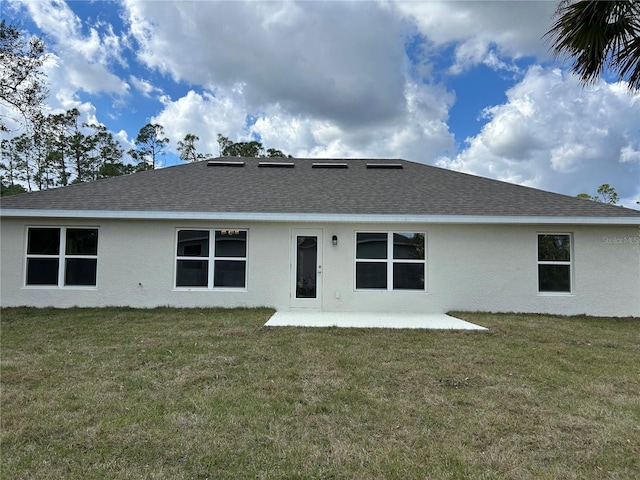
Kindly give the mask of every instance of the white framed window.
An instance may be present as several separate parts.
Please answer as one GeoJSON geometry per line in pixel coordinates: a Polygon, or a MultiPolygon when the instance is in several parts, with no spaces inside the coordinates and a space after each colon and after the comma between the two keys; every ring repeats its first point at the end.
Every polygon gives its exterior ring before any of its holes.
{"type": "Polygon", "coordinates": [[[247,230],[231,229],[178,229],[177,236],[175,282],[175,288],[230,289],[246,289],[247,283],[247,230]]]}
{"type": "Polygon", "coordinates": [[[27,245],[25,281],[25,286],[56,287],[96,287],[97,281],[98,229],[87,227],[27,227],[27,245]]]}
{"type": "Polygon", "coordinates": [[[355,273],[355,290],[381,290],[426,291],[426,234],[422,232],[356,232],[355,273]]]}
{"type": "Polygon", "coordinates": [[[572,235],[569,233],[538,233],[537,241],[538,291],[541,293],[572,293],[572,235]]]}

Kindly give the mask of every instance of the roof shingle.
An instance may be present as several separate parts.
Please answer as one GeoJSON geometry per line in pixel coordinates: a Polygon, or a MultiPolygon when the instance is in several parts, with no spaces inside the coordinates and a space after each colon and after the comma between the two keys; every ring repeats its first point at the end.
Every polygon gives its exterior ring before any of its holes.
{"type": "Polygon", "coordinates": [[[586,217],[640,217],[640,211],[590,201],[403,160],[282,159],[294,163],[294,168],[259,168],[260,158],[233,159],[244,162],[244,166],[209,166],[207,161],[186,164],[44,191],[1,198],[1,209],[191,212],[333,214],[512,216],[586,217]],[[347,163],[348,168],[314,168],[313,163],[347,163]],[[391,164],[399,164],[403,168],[367,168],[367,164],[391,164]]]}

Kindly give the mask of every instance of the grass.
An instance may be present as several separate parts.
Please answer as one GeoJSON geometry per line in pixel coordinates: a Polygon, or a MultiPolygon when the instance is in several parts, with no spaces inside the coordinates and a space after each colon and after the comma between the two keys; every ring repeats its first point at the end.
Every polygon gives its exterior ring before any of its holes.
{"type": "Polygon", "coordinates": [[[489,327],[489,333],[455,331],[263,328],[271,310],[2,309],[1,316],[1,479],[201,479],[212,478],[455,479],[526,479],[636,478],[640,477],[640,319],[604,319],[505,314],[457,313],[457,317],[489,327]]]}

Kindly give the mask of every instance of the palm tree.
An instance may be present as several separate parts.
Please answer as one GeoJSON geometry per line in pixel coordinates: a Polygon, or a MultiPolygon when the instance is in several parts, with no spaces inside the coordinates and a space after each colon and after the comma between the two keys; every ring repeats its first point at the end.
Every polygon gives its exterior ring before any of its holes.
{"type": "Polygon", "coordinates": [[[544,36],[552,39],[552,49],[556,56],[566,56],[572,58],[574,62],[572,70],[579,76],[583,85],[592,83],[607,69],[618,75],[618,80],[627,80],[630,90],[640,90],[640,1],[635,0],[617,1],[603,1],[585,0],[574,2],[570,0],[562,0],[556,13],[557,21],[544,36]]]}

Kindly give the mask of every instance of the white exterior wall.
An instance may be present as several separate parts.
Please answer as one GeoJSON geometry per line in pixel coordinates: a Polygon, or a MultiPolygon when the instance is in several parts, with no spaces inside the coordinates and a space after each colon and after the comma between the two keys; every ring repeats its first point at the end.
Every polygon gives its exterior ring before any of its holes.
{"type": "Polygon", "coordinates": [[[605,316],[640,316],[640,232],[637,227],[560,226],[448,225],[338,225],[326,229],[324,279],[324,310],[336,311],[441,312],[456,310],[467,311],[553,313],[567,315],[583,314],[605,316]],[[426,232],[427,268],[427,292],[377,291],[354,291],[355,231],[395,231],[426,232]],[[538,293],[537,262],[537,233],[572,233],[572,252],[573,290],[571,294],[538,293]],[[340,241],[337,247],[330,246],[330,236],[337,233],[340,241]],[[340,299],[336,299],[335,292],[339,292],[340,299]]]}
{"type": "Polygon", "coordinates": [[[439,313],[454,310],[527,312],[613,316],[640,316],[640,233],[637,227],[513,225],[379,224],[305,224],[250,222],[99,220],[94,221],[2,218],[0,264],[0,302],[2,306],[70,307],[74,306],[201,307],[267,306],[282,310],[291,309],[292,271],[292,230],[302,228],[319,229],[323,232],[322,291],[319,307],[327,311],[363,311],[425,313],[439,313]],[[248,277],[246,291],[187,290],[174,288],[176,233],[178,228],[195,229],[248,229],[248,277]],[[26,243],[27,226],[75,226],[99,227],[97,288],[75,288],[25,287],[26,243]],[[398,231],[425,232],[427,245],[427,292],[355,291],[355,235],[357,231],[398,231]],[[572,233],[573,290],[571,294],[539,294],[537,280],[537,233],[572,233]],[[338,236],[338,246],[332,245],[332,235],[338,236]]]}
{"type": "Polygon", "coordinates": [[[2,219],[0,303],[4,306],[30,305],[39,307],[110,306],[154,307],[158,306],[199,307],[270,306],[280,308],[289,302],[287,279],[289,275],[288,231],[273,225],[261,225],[257,227],[236,223],[230,225],[206,222],[123,221],[115,220],[83,221],[53,221],[49,219],[34,219],[22,220],[2,219]],[[176,241],[178,229],[210,229],[215,228],[249,229],[247,291],[233,291],[175,288],[176,241]],[[75,226],[98,227],[97,287],[93,288],[81,287],[25,287],[26,251],[26,234],[28,226],[75,226]]]}

